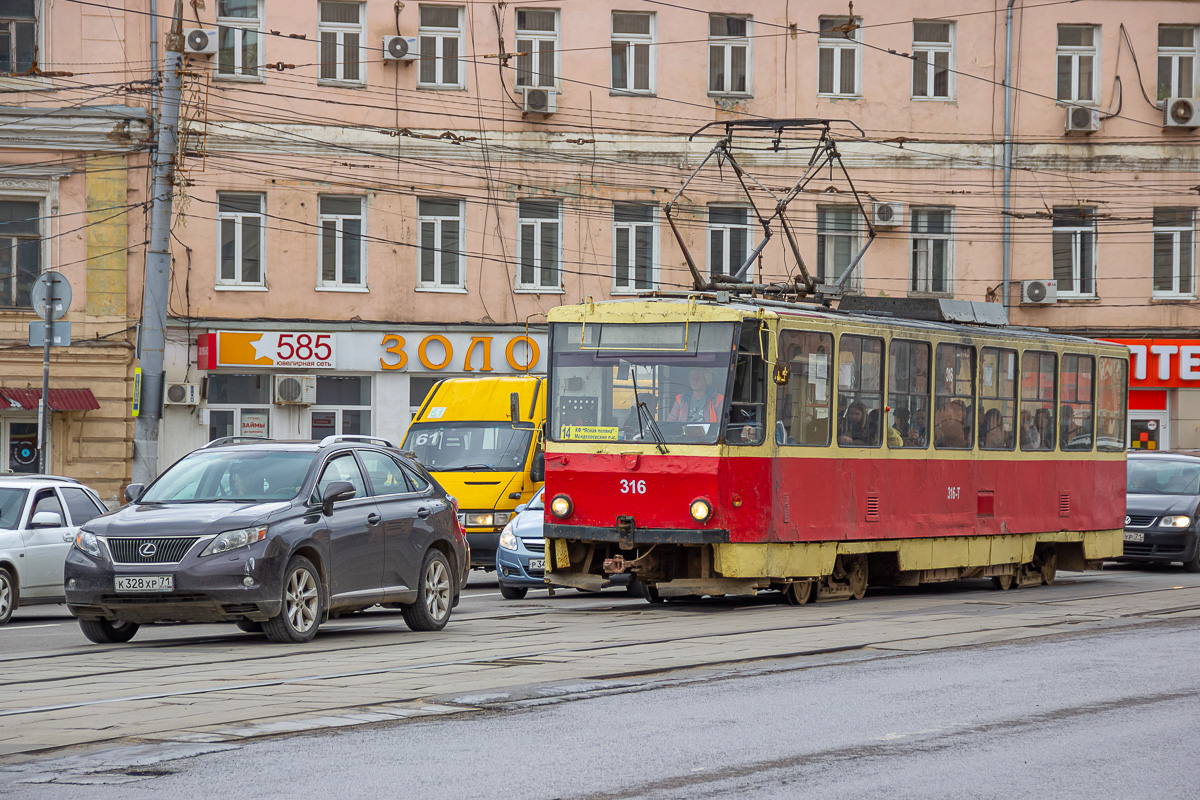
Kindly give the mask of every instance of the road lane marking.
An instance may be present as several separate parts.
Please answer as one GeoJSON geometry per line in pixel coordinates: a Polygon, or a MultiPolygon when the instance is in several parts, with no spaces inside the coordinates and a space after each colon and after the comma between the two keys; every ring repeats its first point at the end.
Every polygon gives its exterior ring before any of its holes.
{"type": "Polygon", "coordinates": [[[48,623],[44,624],[24,625],[19,624],[12,626],[9,630],[24,630],[36,628],[55,627],[59,627],[66,623],[48,623]]]}

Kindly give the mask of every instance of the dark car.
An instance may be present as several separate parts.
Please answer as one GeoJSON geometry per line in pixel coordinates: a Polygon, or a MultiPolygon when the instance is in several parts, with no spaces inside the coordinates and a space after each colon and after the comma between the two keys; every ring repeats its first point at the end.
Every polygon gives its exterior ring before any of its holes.
{"type": "Polygon", "coordinates": [[[1127,462],[1127,512],[1125,521],[1123,561],[1152,562],[1180,562],[1188,572],[1200,572],[1200,554],[1198,550],[1197,515],[1200,502],[1200,453],[1160,451],[1130,453],[1127,462]]]}
{"type": "Polygon", "coordinates": [[[66,601],[88,639],[100,643],[129,641],[142,623],[234,621],[244,631],[261,632],[276,642],[308,642],[332,612],[345,613],[379,604],[400,608],[407,626],[417,631],[443,629],[468,577],[470,555],[455,503],[423,468],[385,441],[368,437],[332,436],[317,442],[218,440],[176,462],[148,487],[132,484],[125,493],[129,503],[116,512],[91,520],[80,531],[65,561],[66,601]]]}

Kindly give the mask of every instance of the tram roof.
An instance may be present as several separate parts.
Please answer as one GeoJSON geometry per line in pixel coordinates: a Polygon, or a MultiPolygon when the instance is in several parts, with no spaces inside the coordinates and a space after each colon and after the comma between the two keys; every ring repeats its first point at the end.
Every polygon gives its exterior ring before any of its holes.
{"type": "Polygon", "coordinates": [[[551,322],[593,321],[602,322],[628,321],[636,314],[641,322],[666,322],[681,318],[683,309],[694,303],[692,318],[701,321],[737,321],[749,316],[785,319],[807,318],[849,322],[937,334],[969,335],[999,338],[1015,338],[1053,343],[1111,347],[1126,350],[1123,346],[1069,334],[1058,333],[1045,329],[1019,326],[919,319],[902,315],[902,304],[892,303],[893,311],[841,310],[814,303],[797,303],[751,298],[723,293],[690,292],[676,294],[658,293],[637,298],[594,301],[552,309],[548,317],[551,322]]]}

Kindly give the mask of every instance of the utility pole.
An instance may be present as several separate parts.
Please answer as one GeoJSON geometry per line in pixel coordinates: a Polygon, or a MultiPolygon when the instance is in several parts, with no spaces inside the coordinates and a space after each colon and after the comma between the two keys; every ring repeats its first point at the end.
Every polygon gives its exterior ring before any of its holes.
{"type": "Polygon", "coordinates": [[[178,148],[178,130],[182,89],[183,51],[184,46],[182,0],[175,0],[171,29],[166,38],[162,89],[158,120],[157,143],[153,158],[153,185],[151,201],[151,231],[144,278],[140,361],[142,372],[140,412],[136,420],[133,459],[133,483],[149,483],[157,476],[159,429],[163,401],[166,322],[171,271],[170,228],[178,148]]]}

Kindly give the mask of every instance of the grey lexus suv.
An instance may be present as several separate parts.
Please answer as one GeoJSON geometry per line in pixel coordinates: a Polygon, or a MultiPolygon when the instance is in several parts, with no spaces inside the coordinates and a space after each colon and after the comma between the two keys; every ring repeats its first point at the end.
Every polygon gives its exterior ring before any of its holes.
{"type": "Polygon", "coordinates": [[[83,525],[66,557],[65,600],[88,638],[97,643],[128,642],[142,623],[233,621],[244,631],[260,632],[275,642],[308,642],[331,613],[345,613],[378,604],[400,608],[408,627],[426,632],[444,628],[466,582],[471,558],[464,532],[458,522],[456,503],[421,466],[386,441],[370,437],[330,436],[320,442],[220,439],[180,459],[148,487],[133,483],[126,491],[127,506],[83,525]]]}

